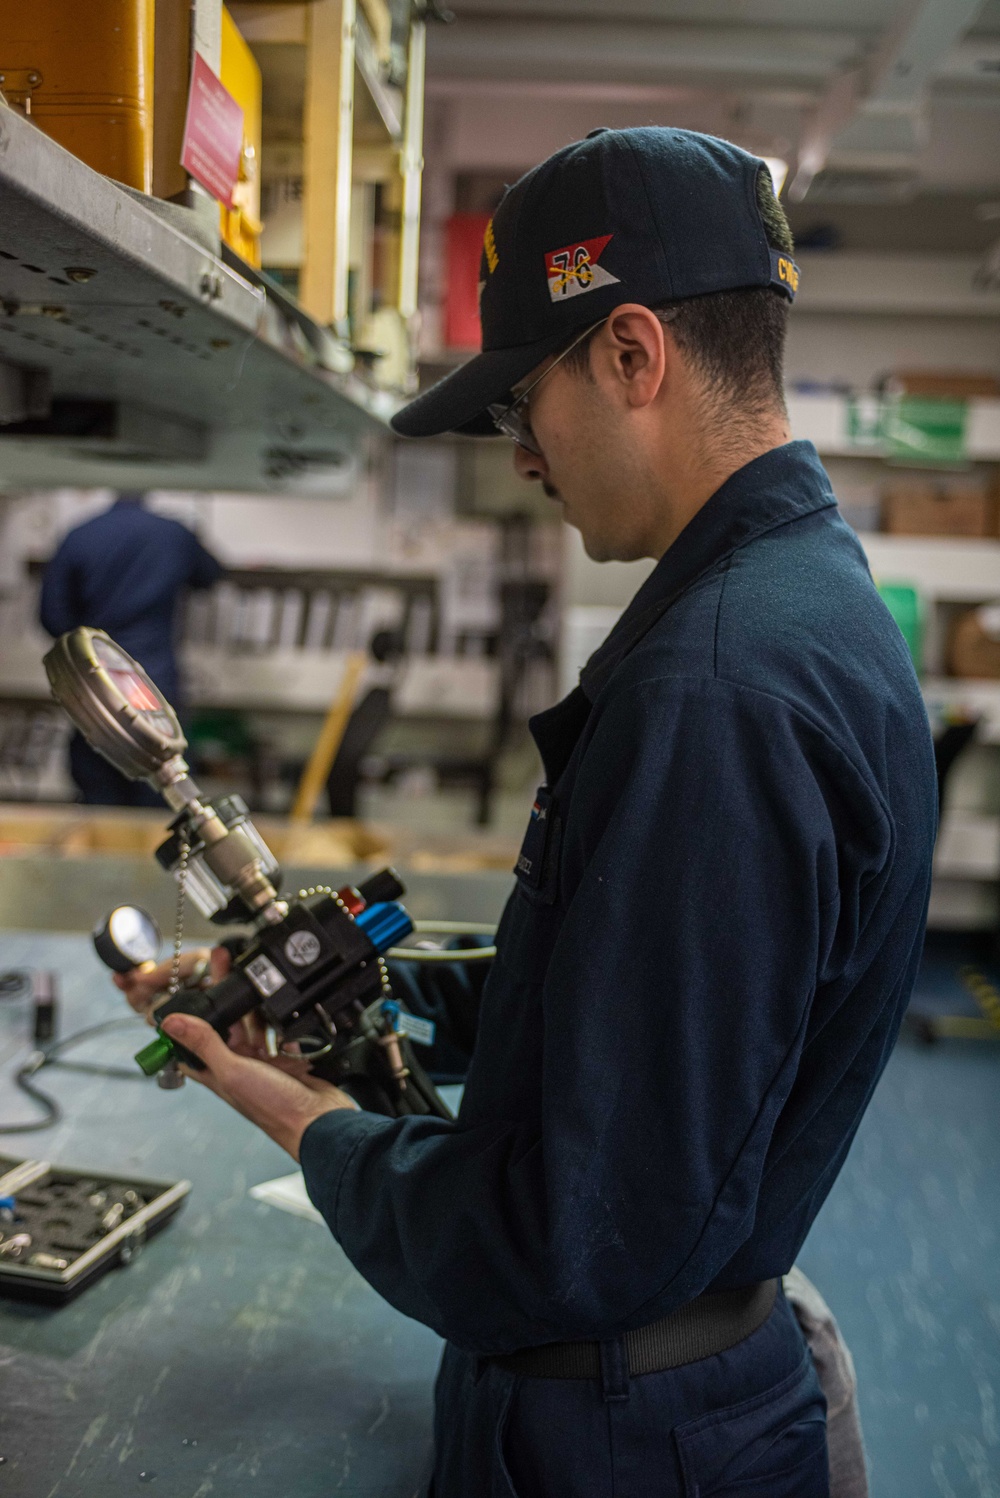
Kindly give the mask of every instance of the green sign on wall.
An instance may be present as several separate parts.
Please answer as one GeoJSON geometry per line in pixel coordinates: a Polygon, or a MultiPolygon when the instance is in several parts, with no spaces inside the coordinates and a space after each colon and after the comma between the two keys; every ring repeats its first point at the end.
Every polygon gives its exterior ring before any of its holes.
{"type": "Polygon", "coordinates": [[[966,442],[968,407],[964,400],[908,395],[889,396],[883,399],[872,395],[849,397],[846,410],[846,434],[850,442],[860,448],[882,453],[891,461],[921,466],[961,466],[967,461],[966,442]]]}
{"type": "Polygon", "coordinates": [[[964,462],[966,454],[967,403],[962,400],[903,395],[886,401],[882,409],[882,434],[888,457],[892,460],[917,464],[948,465],[964,462]]]}

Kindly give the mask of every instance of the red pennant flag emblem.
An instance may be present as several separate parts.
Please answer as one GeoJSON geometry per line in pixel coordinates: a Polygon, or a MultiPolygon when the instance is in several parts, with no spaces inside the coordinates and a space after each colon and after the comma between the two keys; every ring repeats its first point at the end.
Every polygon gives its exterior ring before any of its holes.
{"type": "Polygon", "coordinates": [[[545,259],[550,297],[554,303],[604,286],[618,283],[619,279],[598,264],[600,257],[613,235],[607,235],[570,245],[546,254],[545,259]]]}

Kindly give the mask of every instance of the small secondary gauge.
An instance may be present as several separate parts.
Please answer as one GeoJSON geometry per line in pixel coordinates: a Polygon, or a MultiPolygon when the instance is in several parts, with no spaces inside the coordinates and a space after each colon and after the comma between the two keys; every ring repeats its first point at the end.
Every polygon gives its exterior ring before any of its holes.
{"type": "Polygon", "coordinates": [[[94,930],[93,939],[96,952],[106,966],[119,973],[126,973],[147,963],[155,963],[161,949],[161,933],[154,918],[139,907],[123,905],[112,910],[103,923],[94,930]]]}

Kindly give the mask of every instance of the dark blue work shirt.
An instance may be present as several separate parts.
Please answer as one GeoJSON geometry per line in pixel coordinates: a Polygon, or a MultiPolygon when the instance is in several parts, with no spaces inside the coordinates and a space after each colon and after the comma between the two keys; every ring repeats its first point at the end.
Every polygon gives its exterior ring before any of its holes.
{"type": "Polygon", "coordinates": [[[224,570],[189,529],[177,521],[152,513],[135,501],[119,500],[109,509],[68,532],[44,572],[39,613],[42,625],[54,637],[81,625],[102,628],[142,666],[168,699],[177,704],[179,687],[175,650],[176,608],[184,589],[211,586],[224,570]]]}
{"type": "Polygon", "coordinates": [[[458,1122],[331,1112],[308,1127],[300,1150],[308,1191],[355,1266],[387,1300],[467,1350],[489,1354],[563,1339],[608,1337],[655,1320],[710,1287],[738,1286],[787,1272],[836,1176],[895,1039],[921,954],[936,826],[935,770],[928,722],[905,643],[875,590],[860,544],[842,519],[812,444],[796,441],[757,458],[726,481],[671,546],[567,699],[532,722],[551,790],[536,803],[482,1006],[478,1037],[458,1122]]]}

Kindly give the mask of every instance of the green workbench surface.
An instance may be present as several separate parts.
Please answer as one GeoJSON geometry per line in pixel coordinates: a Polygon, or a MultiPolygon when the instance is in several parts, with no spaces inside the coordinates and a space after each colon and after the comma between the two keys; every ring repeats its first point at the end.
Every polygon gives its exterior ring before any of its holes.
{"type": "MultiPolygon", "coordinates": [[[[286,1154],[197,1084],[171,1093],[146,1080],[108,1080],[50,1068],[37,1080],[63,1104],[66,1118],[54,1128],[21,1136],[0,1132],[0,1154],[48,1159],[66,1166],[192,1182],[192,1192],[180,1215],[125,1268],[113,1270],[61,1309],[0,1299],[0,1498],[107,1498],[147,1487],[166,1498],[325,1498],[333,1494],[373,1498],[412,1498],[422,1492],[429,1464],[432,1385],[440,1343],[430,1331],[396,1313],[364,1283],[325,1228],[250,1199],[247,1188],[295,1168],[286,1154]]],[[[86,936],[0,932],[0,967],[52,968],[61,979],[60,1035],[126,1012],[86,936]]],[[[0,1001],[0,1122],[32,1116],[32,1104],[10,1082],[13,1065],[28,1049],[29,1003],[0,1001]]],[[[150,1032],[136,1019],[72,1054],[126,1065],[150,1032]]]]}

